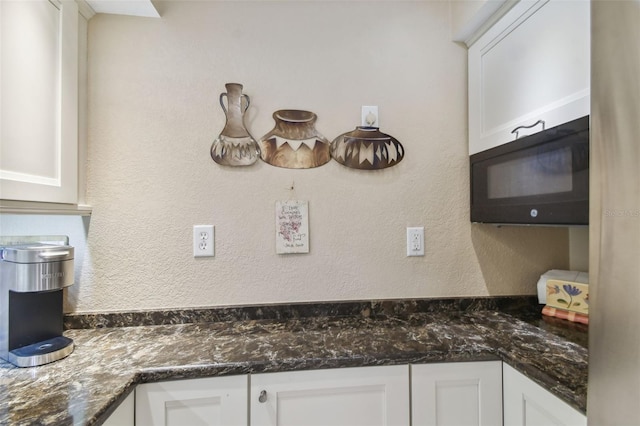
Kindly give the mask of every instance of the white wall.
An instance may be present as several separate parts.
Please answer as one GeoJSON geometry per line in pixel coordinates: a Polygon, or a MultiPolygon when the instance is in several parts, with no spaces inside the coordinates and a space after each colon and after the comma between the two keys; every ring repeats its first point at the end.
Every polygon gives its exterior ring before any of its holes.
{"type": "Polygon", "coordinates": [[[97,15],[89,21],[87,202],[94,207],[79,284],[71,288],[67,311],[97,311],[288,302],[423,297],[534,294],[538,276],[550,268],[568,268],[568,238],[566,229],[472,226],[469,222],[469,203],[466,110],[466,49],[451,41],[449,4],[445,2],[357,1],[317,1],[229,2],[173,1],[156,3],[163,19],[97,15]],[[248,168],[224,168],[211,161],[209,147],[225,123],[217,98],[227,82],[241,82],[253,101],[246,122],[254,137],[259,138],[273,128],[272,112],[281,108],[308,109],[318,114],[317,129],[330,139],[359,125],[360,105],[379,105],[381,130],[396,136],[404,145],[407,157],[396,167],[374,172],[350,170],[333,161],[322,167],[306,170],[279,169],[260,162],[248,168]],[[291,198],[309,201],[311,253],[302,255],[275,255],[274,202],[291,198]],[[216,257],[193,259],[190,239],[194,223],[216,225],[216,257]],[[426,256],[406,258],[405,227],[425,226],[426,256]]]}

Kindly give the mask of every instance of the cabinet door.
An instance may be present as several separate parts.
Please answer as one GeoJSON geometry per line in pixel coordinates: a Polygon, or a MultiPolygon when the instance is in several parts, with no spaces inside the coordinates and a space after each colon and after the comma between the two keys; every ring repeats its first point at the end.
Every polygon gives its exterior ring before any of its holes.
{"type": "Polygon", "coordinates": [[[135,417],[137,426],[151,425],[174,426],[198,426],[203,425],[246,426],[248,421],[248,404],[247,400],[248,386],[248,376],[230,376],[152,383],[139,385],[136,390],[136,408],[135,417]]]}
{"type": "MultiPolygon", "coordinates": [[[[545,121],[545,127],[549,128],[589,114],[590,104],[590,2],[586,0],[569,1],[559,0],[521,0],[469,48],[468,57],[469,77],[469,139],[470,155],[514,140],[515,136],[511,131],[519,126],[535,124],[539,119],[545,121]]],[[[521,129],[519,136],[541,131],[542,124],[529,129],[521,129]]]]}
{"type": "Polygon", "coordinates": [[[476,362],[412,365],[411,370],[412,402],[412,418],[414,426],[462,426],[481,425],[490,426],[502,424],[502,384],[501,361],[488,361],[486,362],[476,362]]]}
{"type": "Polygon", "coordinates": [[[65,203],[77,204],[78,99],[78,7],[74,0],[1,0],[0,5],[0,67],[0,199],[65,203]]]}
{"type": "Polygon", "coordinates": [[[503,368],[504,392],[504,426],[587,426],[587,420],[585,416],[525,376],[504,363],[503,368]]]}
{"type": "Polygon", "coordinates": [[[134,426],[135,398],[135,393],[131,393],[116,409],[105,421],[102,426],[134,426]]]}
{"type": "Polygon", "coordinates": [[[265,425],[292,426],[342,426],[409,425],[409,366],[383,366],[276,373],[270,373],[251,375],[251,384],[250,405],[252,426],[265,425]]]}

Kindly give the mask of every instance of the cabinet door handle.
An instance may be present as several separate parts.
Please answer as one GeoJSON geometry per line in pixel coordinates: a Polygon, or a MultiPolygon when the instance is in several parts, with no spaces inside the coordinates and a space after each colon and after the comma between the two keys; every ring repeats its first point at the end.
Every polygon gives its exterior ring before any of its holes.
{"type": "Polygon", "coordinates": [[[259,397],[258,399],[260,403],[265,403],[267,400],[267,392],[266,390],[262,390],[260,393],[259,397]]]}
{"type": "Polygon", "coordinates": [[[511,133],[515,133],[515,139],[518,139],[519,135],[518,134],[519,129],[523,129],[524,128],[528,129],[537,126],[538,124],[542,124],[542,130],[545,130],[545,121],[543,120],[538,120],[538,121],[531,125],[525,125],[519,126],[512,130],[511,133]]]}

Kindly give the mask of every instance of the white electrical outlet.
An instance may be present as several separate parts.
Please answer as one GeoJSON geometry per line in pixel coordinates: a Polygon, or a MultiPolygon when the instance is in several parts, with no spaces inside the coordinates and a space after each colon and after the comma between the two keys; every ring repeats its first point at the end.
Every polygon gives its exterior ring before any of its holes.
{"type": "Polygon", "coordinates": [[[194,225],[193,230],[193,257],[214,257],[214,225],[194,225]]]}
{"type": "Polygon", "coordinates": [[[407,256],[424,256],[424,227],[407,227],[407,256]]]}
{"type": "Polygon", "coordinates": [[[361,126],[370,127],[379,127],[379,121],[378,106],[362,106],[361,126]]]}

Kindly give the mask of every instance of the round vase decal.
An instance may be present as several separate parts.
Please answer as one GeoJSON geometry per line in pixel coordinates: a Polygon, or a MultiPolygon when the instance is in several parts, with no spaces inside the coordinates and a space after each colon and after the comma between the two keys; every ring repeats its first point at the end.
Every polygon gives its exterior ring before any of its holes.
{"type": "Polygon", "coordinates": [[[296,169],[314,168],[326,164],[331,158],[330,142],[314,129],[317,116],[313,112],[301,110],[279,110],[273,113],[273,117],[276,123],[274,129],[261,138],[260,143],[261,160],[277,167],[296,169]]]}

